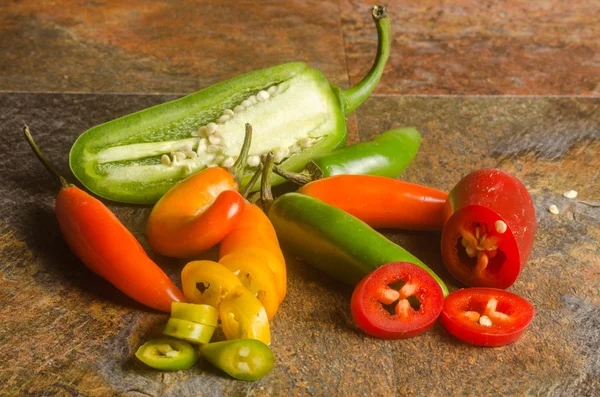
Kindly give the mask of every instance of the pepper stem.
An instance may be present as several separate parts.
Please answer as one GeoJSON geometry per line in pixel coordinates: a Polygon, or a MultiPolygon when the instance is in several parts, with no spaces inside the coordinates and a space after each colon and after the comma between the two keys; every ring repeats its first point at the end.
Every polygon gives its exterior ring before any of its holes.
{"type": "Polygon", "coordinates": [[[271,189],[270,175],[273,169],[274,164],[273,159],[273,152],[269,152],[261,157],[262,165],[262,170],[261,191],[260,200],[261,206],[264,212],[267,212],[273,201],[273,197],[271,189]]]}
{"type": "Polygon", "coordinates": [[[248,123],[246,123],[245,128],[245,135],[243,143],[238,158],[234,164],[229,168],[230,173],[239,181],[242,177],[243,171],[247,163],[252,137],[252,126],[248,123]]]}
{"type": "Polygon", "coordinates": [[[65,178],[61,175],[58,172],[47,159],[42,153],[33,139],[28,126],[24,125],[23,129],[25,137],[34,152],[40,161],[45,167],[61,185],[61,188],[65,188],[73,185],[69,184],[65,178]]]}
{"type": "Polygon", "coordinates": [[[302,186],[314,180],[314,178],[309,175],[303,173],[299,173],[291,172],[281,168],[274,164],[273,172],[290,181],[300,186],[302,186]]]}
{"type": "Polygon", "coordinates": [[[243,198],[248,198],[248,194],[249,194],[252,188],[256,183],[262,174],[262,164],[258,164],[258,169],[252,177],[251,179],[246,185],[242,193],[243,198]]]}
{"type": "Polygon", "coordinates": [[[391,34],[390,21],[385,6],[377,5],[373,7],[372,16],[376,26],[378,37],[378,44],[376,56],[373,64],[367,75],[356,85],[346,90],[341,91],[340,93],[344,107],[344,111],[346,115],[355,110],[371,93],[380,80],[390,54],[391,42],[391,34]]]}

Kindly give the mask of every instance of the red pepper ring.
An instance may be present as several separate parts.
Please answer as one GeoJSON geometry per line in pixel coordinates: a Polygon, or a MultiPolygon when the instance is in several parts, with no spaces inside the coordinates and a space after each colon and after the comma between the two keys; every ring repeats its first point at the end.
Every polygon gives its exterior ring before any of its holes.
{"type": "Polygon", "coordinates": [[[448,295],[445,300],[440,318],[440,322],[451,334],[468,343],[477,345],[493,347],[506,345],[514,342],[519,339],[534,317],[534,306],[525,299],[513,293],[499,289],[491,288],[466,288],[454,292],[448,295]]]}
{"type": "Polygon", "coordinates": [[[366,276],[356,287],[351,298],[351,310],[353,318],[358,327],[366,333],[372,336],[383,339],[397,339],[415,337],[428,330],[433,326],[441,311],[444,297],[441,287],[427,272],[418,266],[407,262],[394,262],[382,266],[366,276]]]}

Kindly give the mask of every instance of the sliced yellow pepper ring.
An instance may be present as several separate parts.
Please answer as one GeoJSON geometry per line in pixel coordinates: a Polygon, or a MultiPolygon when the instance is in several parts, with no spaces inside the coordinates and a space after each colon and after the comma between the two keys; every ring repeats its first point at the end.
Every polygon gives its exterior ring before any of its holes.
{"type": "Polygon", "coordinates": [[[173,318],[185,320],[200,324],[216,327],[218,324],[218,310],[214,307],[209,305],[179,302],[173,302],[171,306],[171,317],[173,318]]]}
{"type": "Polygon", "coordinates": [[[194,323],[190,321],[172,318],[170,318],[167,323],[163,332],[163,334],[187,341],[193,343],[200,344],[209,343],[216,328],[211,326],[194,323]]]}
{"type": "Polygon", "coordinates": [[[194,261],[187,264],[182,271],[182,284],[184,295],[190,302],[218,307],[222,299],[235,288],[242,286],[241,281],[228,269],[222,265],[216,262],[205,260],[200,261],[194,261]]]}
{"type": "Polygon", "coordinates": [[[275,275],[264,259],[261,259],[256,256],[247,256],[239,252],[235,252],[225,256],[218,261],[233,272],[240,280],[242,284],[260,300],[264,307],[268,317],[270,319],[274,316],[280,303],[275,281],[275,275]]]}
{"type": "Polygon", "coordinates": [[[250,260],[250,259],[263,262],[270,268],[274,275],[275,284],[279,297],[279,304],[283,300],[286,294],[287,286],[287,274],[285,261],[281,260],[279,257],[269,250],[257,247],[249,247],[233,251],[223,256],[223,258],[228,255],[235,253],[250,260]]]}
{"type": "Polygon", "coordinates": [[[265,310],[261,302],[256,298],[254,294],[244,287],[240,286],[229,293],[222,301],[219,307],[222,329],[225,336],[228,340],[239,339],[256,339],[261,341],[266,344],[270,344],[270,331],[268,318],[265,310]]]}

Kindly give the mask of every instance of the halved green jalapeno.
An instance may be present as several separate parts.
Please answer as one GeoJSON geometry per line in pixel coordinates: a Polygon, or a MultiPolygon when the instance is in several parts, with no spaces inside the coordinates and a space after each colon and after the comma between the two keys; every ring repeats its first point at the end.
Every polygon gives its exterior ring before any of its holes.
{"type": "Polygon", "coordinates": [[[415,157],[421,142],[421,135],[415,128],[399,128],[382,133],[370,141],[356,144],[321,155],[310,161],[301,173],[292,173],[275,166],[274,171],[278,174],[300,185],[308,183],[314,180],[342,174],[384,176],[392,178],[396,178],[405,170],[415,157]]]}
{"type": "Polygon", "coordinates": [[[135,354],[138,359],[150,367],[161,370],[181,370],[189,368],[194,365],[198,358],[198,354],[194,348],[190,343],[181,340],[164,337],[150,340],[140,347],[135,354]]]}
{"type": "Polygon", "coordinates": [[[173,318],[170,318],[167,323],[163,331],[163,334],[176,338],[185,340],[192,343],[199,344],[204,344],[209,342],[213,335],[216,327],[200,324],[185,320],[173,318]]]}
{"type": "MultiPolygon", "coordinates": [[[[246,122],[254,126],[254,134],[248,160],[240,182],[246,184],[259,165],[261,154],[273,151],[276,162],[285,170],[296,171],[303,169],[310,159],[344,145],[346,141],[345,115],[353,111],[372,91],[379,81],[388,58],[390,49],[390,24],[384,6],[374,6],[373,13],[379,39],[376,59],[369,73],[355,86],[345,91],[331,85],[322,73],[302,63],[289,63],[249,73],[218,84],[180,99],[144,110],[92,128],[80,136],[71,148],[70,165],[73,173],[87,188],[101,197],[122,202],[151,204],[155,202],[178,181],[207,167],[233,165],[242,144],[246,122]]],[[[285,180],[274,174],[271,183],[278,184],[285,180]]]]}
{"type": "Polygon", "coordinates": [[[274,366],[274,357],[270,348],[261,341],[253,339],[241,339],[205,344],[200,347],[201,354],[212,364],[236,379],[252,381],[260,379],[269,373],[274,366]]]}

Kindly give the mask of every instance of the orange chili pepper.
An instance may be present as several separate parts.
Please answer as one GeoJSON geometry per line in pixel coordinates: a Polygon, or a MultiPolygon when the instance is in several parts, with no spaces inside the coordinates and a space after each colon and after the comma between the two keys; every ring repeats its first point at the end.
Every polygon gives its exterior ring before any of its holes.
{"type": "Polygon", "coordinates": [[[449,194],[439,190],[424,186],[379,176],[361,175],[339,175],[311,182],[299,188],[298,192],[318,199],[326,203],[341,209],[360,219],[372,227],[377,228],[395,228],[413,230],[441,230],[444,224],[444,204],[449,194]]]}
{"type": "Polygon", "coordinates": [[[56,213],[59,227],[66,242],[77,257],[92,271],[112,284],[131,298],[149,307],[170,313],[172,301],[185,301],[183,294],[159,266],[150,259],[133,235],[104,204],[84,191],[68,183],[50,164],[35,144],[27,126],[23,129],[27,139],[33,150],[43,164],[63,186],[56,198],[56,213]]]}
{"type": "Polygon", "coordinates": [[[150,247],[156,252],[166,256],[178,258],[188,258],[199,254],[211,248],[224,238],[230,232],[241,217],[244,206],[244,198],[237,192],[238,188],[237,177],[242,171],[246,163],[251,140],[252,129],[247,123],[245,140],[237,161],[230,170],[219,167],[208,168],[191,176],[177,184],[164,195],[155,205],[148,219],[146,227],[146,234],[150,247]]]}

